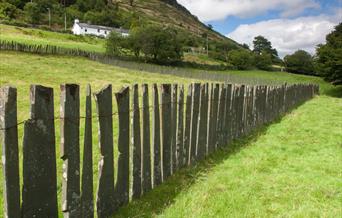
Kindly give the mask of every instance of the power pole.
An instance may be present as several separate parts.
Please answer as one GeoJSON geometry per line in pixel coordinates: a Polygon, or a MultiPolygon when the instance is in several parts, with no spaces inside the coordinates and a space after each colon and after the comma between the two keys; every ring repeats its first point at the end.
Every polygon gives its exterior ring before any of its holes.
{"type": "Polygon", "coordinates": [[[207,50],[206,48],[207,52],[207,56],[209,56],[209,46],[208,37],[208,33],[206,39],[206,44],[207,50]]]}
{"type": "Polygon", "coordinates": [[[66,28],[64,28],[66,32],[67,28],[67,23],[66,10],[66,1],[64,0],[64,26],[66,28]]]}
{"type": "Polygon", "coordinates": [[[51,12],[50,8],[47,8],[49,17],[49,28],[51,28],[51,12]]]}

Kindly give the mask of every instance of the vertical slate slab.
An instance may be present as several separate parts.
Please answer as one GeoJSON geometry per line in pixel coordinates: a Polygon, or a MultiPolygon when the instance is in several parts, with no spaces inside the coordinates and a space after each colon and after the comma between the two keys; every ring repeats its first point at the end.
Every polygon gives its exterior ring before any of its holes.
{"type": "Polygon", "coordinates": [[[161,135],[160,128],[160,120],[159,99],[158,86],[155,84],[153,86],[153,105],[152,126],[153,130],[152,133],[153,151],[154,157],[153,155],[154,160],[153,173],[153,186],[155,187],[160,184],[161,184],[162,180],[162,171],[161,146],[161,142],[160,133],[161,135]]]}
{"type": "Polygon", "coordinates": [[[0,136],[2,147],[2,160],[4,179],[3,185],[4,185],[3,191],[4,209],[4,217],[20,217],[20,198],[19,175],[19,166],[18,139],[17,116],[17,92],[16,88],[12,87],[4,87],[0,89],[0,136]]]}
{"type": "Polygon", "coordinates": [[[64,214],[64,217],[78,217],[81,215],[80,204],[80,143],[79,141],[80,109],[79,86],[75,84],[65,84],[60,86],[61,93],[60,100],[61,105],[60,110],[61,122],[60,126],[61,130],[61,158],[63,161],[62,194],[62,210],[64,214]]]}
{"type": "Polygon", "coordinates": [[[54,111],[53,90],[54,89],[36,85],[32,85],[30,89],[30,98],[31,106],[30,110],[31,120],[25,122],[24,128],[23,151],[23,177],[22,200],[22,217],[58,217],[57,198],[56,160],[54,116],[54,111]]]}
{"type": "Polygon", "coordinates": [[[161,97],[161,121],[162,137],[163,155],[162,153],[163,167],[163,181],[165,181],[171,174],[171,136],[170,132],[171,114],[171,85],[169,84],[162,84],[161,87],[162,96],[161,97]]]}
{"type": "Polygon", "coordinates": [[[132,196],[135,198],[140,197],[142,193],[142,183],[141,179],[142,175],[142,152],[141,145],[142,147],[141,141],[140,120],[139,96],[139,87],[136,83],[133,87],[133,107],[132,134],[132,138],[133,150],[132,148],[133,156],[133,167],[132,196]]]}
{"type": "Polygon", "coordinates": [[[219,106],[218,109],[217,127],[217,136],[218,146],[221,147],[223,143],[223,122],[224,118],[225,100],[225,88],[223,84],[220,88],[219,106]]]}
{"type": "Polygon", "coordinates": [[[184,142],[183,140],[184,136],[184,87],[182,84],[179,88],[178,105],[178,118],[177,133],[176,154],[177,157],[176,170],[183,166],[184,162],[185,162],[184,157],[185,157],[184,142]]]}
{"type": "Polygon", "coordinates": [[[205,106],[204,106],[206,109],[204,113],[205,120],[204,123],[205,133],[204,131],[205,137],[205,155],[209,154],[208,153],[208,142],[209,132],[208,134],[209,128],[209,118],[210,114],[209,101],[209,85],[207,82],[205,85],[205,106]]]}
{"type": "Polygon", "coordinates": [[[118,148],[118,164],[115,191],[116,196],[115,197],[116,201],[115,210],[119,207],[128,203],[129,201],[129,154],[130,132],[129,128],[130,120],[130,93],[129,87],[124,87],[117,93],[115,95],[117,103],[119,118],[119,125],[118,148]]]}
{"type": "Polygon", "coordinates": [[[208,110],[206,107],[205,85],[203,83],[200,88],[200,110],[198,119],[199,119],[198,123],[197,136],[198,139],[197,144],[197,159],[200,160],[204,158],[205,157],[206,149],[206,122],[207,116],[206,118],[207,110],[208,110]]]}
{"type": "Polygon", "coordinates": [[[185,120],[184,139],[184,161],[183,165],[189,165],[190,163],[190,138],[191,124],[191,120],[192,102],[193,90],[193,86],[191,83],[188,88],[188,91],[186,99],[186,109],[185,120]]]}
{"type": "Polygon", "coordinates": [[[227,91],[226,108],[226,116],[225,123],[226,121],[225,129],[226,135],[225,142],[226,144],[230,143],[231,139],[231,126],[232,114],[231,110],[232,104],[232,84],[228,84],[227,87],[227,91]]]}
{"type": "Polygon", "coordinates": [[[220,88],[219,84],[215,84],[214,86],[213,101],[213,115],[212,130],[212,135],[211,150],[213,151],[216,149],[218,141],[217,134],[218,136],[217,129],[218,114],[219,100],[219,92],[220,88]]]}
{"type": "Polygon", "coordinates": [[[94,209],[93,186],[93,159],[92,154],[93,150],[92,145],[93,147],[92,140],[92,107],[91,90],[91,86],[87,84],[85,108],[85,119],[84,138],[83,161],[82,176],[81,197],[82,213],[82,217],[89,218],[94,217],[94,209]]]}
{"type": "Polygon", "coordinates": [[[208,88],[208,107],[208,119],[207,136],[207,153],[208,155],[211,151],[211,149],[212,143],[211,145],[212,139],[212,127],[213,115],[212,111],[213,103],[213,84],[210,84],[208,88]]]}
{"type": "Polygon", "coordinates": [[[177,168],[177,148],[176,150],[177,144],[177,100],[178,90],[178,86],[177,84],[173,84],[172,87],[172,98],[171,125],[171,130],[172,134],[171,141],[171,148],[172,156],[171,154],[172,161],[171,159],[172,165],[172,174],[174,173],[176,168],[177,168]]]}
{"type": "Polygon", "coordinates": [[[142,183],[143,193],[147,192],[152,189],[151,174],[151,153],[150,132],[150,122],[149,101],[149,97],[148,86],[149,85],[145,84],[142,86],[143,98],[143,117],[142,121],[143,121],[142,137],[143,147],[142,145],[143,151],[143,176],[142,183]]]}
{"type": "Polygon", "coordinates": [[[197,154],[197,145],[198,137],[197,139],[198,133],[197,135],[198,124],[199,108],[200,94],[200,90],[201,84],[197,83],[193,84],[193,89],[192,104],[191,109],[192,109],[191,113],[191,117],[190,136],[190,159],[189,157],[190,164],[193,164],[195,162],[197,154]]]}
{"type": "Polygon", "coordinates": [[[100,150],[101,158],[99,162],[99,177],[97,193],[97,198],[96,202],[97,206],[97,216],[100,218],[105,218],[112,215],[114,212],[114,168],[113,145],[113,125],[112,114],[113,116],[112,107],[112,87],[113,86],[109,85],[97,93],[95,93],[95,97],[97,108],[98,119],[99,125],[99,146],[100,150]]]}

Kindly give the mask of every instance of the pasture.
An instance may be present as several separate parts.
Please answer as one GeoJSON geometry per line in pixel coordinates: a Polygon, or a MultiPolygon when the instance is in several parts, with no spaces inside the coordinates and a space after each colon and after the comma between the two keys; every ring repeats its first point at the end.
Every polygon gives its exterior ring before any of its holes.
{"type": "MultiPolygon", "coordinates": [[[[279,83],[302,83],[307,82],[319,84],[323,95],[305,104],[282,119],[269,126],[262,128],[251,135],[214,154],[206,160],[192,168],[183,170],[172,177],[168,181],[139,200],[135,201],[118,212],[117,217],[214,217],[228,215],[235,216],[283,216],[290,215],[304,217],[320,216],[335,217],[341,213],[341,172],[339,168],[341,161],[342,100],[331,96],[339,95],[340,87],[334,88],[320,78],[277,72],[251,71],[230,71],[220,73],[248,79],[262,78],[279,83]]],[[[55,102],[55,113],[59,115],[59,85],[63,83],[77,83],[81,85],[81,108],[84,108],[85,85],[91,83],[94,92],[109,83],[113,84],[113,92],[118,91],[121,87],[138,83],[174,83],[185,84],[202,81],[198,79],[193,79],[126,69],[90,61],[84,58],[56,56],[43,56],[11,52],[0,52],[0,86],[11,84],[18,88],[18,121],[28,119],[29,105],[29,84],[41,84],[54,88],[55,102]]],[[[97,162],[99,158],[97,137],[94,137],[94,179],[97,175],[97,162]]],[[[58,174],[62,172],[62,161],[58,158],[57,165],[58,174]]],[[[97,136],[97,121],[94,120],[93,136],[97,136]]],[[[114,133],[117,133],[117,118],[114,116],[114,133]]],[[[22,137],[22,126],[19,126],[20,142],[22,137]]],[[[81,146],[83,143],[83,128],[81,128],[81,146]]],[[[61,190],[61,181],[58,181],[58,190],[61,190]]],[[[59,144],[59,135],[56,135],[57,145],[59,144]]],[[[113,137],[116,145],[117,135],[113,137]]],[[[59,128],[58,120],[55,129],[59,128]]],[[[57,147],[57,158],[60,151],[57,147]]],[[[1,202],[0,210],[4,209],[1,202]]],[[[85,114],[81,109],[81,116],[85,114]]],[[[116,107],[114,102],[114,112],[116,107]]]]}

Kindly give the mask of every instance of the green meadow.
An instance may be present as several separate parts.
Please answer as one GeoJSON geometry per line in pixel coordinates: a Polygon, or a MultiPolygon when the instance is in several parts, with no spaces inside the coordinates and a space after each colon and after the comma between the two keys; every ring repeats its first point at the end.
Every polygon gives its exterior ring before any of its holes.
{"type": "MultiPolygon", "coordinates": [[[[181,170],[159,187],[118,211],[115,217],[294,217],[338,217],[342,212],[342,157],[342,110],[341,87],[334,87],[317,77],[290,74],[285,72],[245,71],[226,71],[219,72],[228,76],[233,75],[248,80],[260,78],[277,83],[312,83],[319,84],[321,88],[321,95],[306,103],[284,117],[267,126],[257,130],[250,136],[237,141],[216,152],[204,161],[190,168],[181,170]]],[[[18,121],[29,119],[29,86],[34,83],[54,88],[55,106],[55,115],[59,116],[59,85],[65,83],[76,83],[81,85],[81,116],[84,115],[85,92],[86,84],[91,84],[93,91],[98,91],[107,84],[113,84],[113,92],[118,92],[122,86],[130,86],[134,84],[175,83],[187,85],[192,82],[207,82],[200,79],[194,79],[127,69],[103,64],[79,57],[45,56],[22,53],[0,51],[0,86],[12,85],[18,88],[18,121]]],[[[44,43],[62,46],[78,47],[101,52],[103,41],[96,39],[84,39],[91,41],[76,42],[72,35],[54,33],[50,36],[39,36],[36,29],[26,36],[16,27],[1,26],[1,39],[13,39],[27,43],[44,43]]],[[[97,187],[97,163],[99,159],[97,119],[93,119],[94,166],[94,187],[97,187]]],[[[60,203],[62,162],[59,156],[59,121],[56,119],[56,135],[59,203],[60,203]]],[[[117,117],[114,115],[114,146],[116,146],[118,130],[117,117]]],[[[19,126],[20,159],[22,148],[23,126],[19,126]]],[[[81,147],[83,142],[84,120],[81,120],[81,147]]],[[[0,180],[0,195],[3,195],[3,180],[0,180]]],[[[113,95],[113,112],[117,111],[115,100],[113,95]]],[[[96,116],[95,102],[93,100],[93,112],[96,116]]],[[[3,198],[1,198],[0,213],[3,208],[3,198]]]]}

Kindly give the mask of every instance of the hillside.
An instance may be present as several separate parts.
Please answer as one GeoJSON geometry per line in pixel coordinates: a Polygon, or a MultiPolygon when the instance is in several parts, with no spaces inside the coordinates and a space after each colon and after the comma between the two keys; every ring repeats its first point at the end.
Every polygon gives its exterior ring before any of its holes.
{"type": "Polygon", "coordinates": [[[192,34],[200,37],[207,32],[211,39],[220,40],[225,40],[238,44],[230,39],[216,32],[211,30],[205,25],[199,21],[197,17],[191,14],[186,8],[179,4],[178,4],[176,0],[135,0],[132,6],[130,3],[130,0],[118,0],[119,9],[129,12],[135,11],[149,22],[160,25],[171,25],[175,27],[183,30],[192,34]]]}

